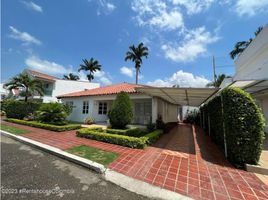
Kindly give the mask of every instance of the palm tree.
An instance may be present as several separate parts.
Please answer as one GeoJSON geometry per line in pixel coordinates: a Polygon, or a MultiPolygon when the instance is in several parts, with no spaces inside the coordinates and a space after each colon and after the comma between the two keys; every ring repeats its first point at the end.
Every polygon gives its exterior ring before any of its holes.
{"type": "Polygon", "coordinates": [[[76,75],[72,73],[67,74],[69,75],[64,75],[63,78],[65,80],[79,80],[80,79],[79,76],[76,75]]]}
{"type": "MultiPolygon", "coordinates": [[[[230,52],[230,56],[233,60],[234,59],[244,51],[249,45],[253,40],[251,37],[248,41],[241,41],[236,43],[233,50],[230,52]]],[[[263,28],[264,27],[258,27],[258,28],[254,33],[255,37],[260,33],[263,28]]]]}
{"type": "Polygon", "coordinates": [[[213,86],[214,87],[219,87],[224,79],[226,78],[230,78],[230,76],[226,76],[225,74],[221,74],[217,76],[216,77],[215,83],[214,81],[207,84],[206,86],[209,87],[213,86]]]}
{"type": "Polygon", "coordinates": [[[89,71],[89,74],[87,74],[87,77],[90,83],[94,78],[94,74],[96,71],[100,71],[101,70],[101,66],[97,60],[94,60],[94,58],[90,58],[90,60],[84,59],[83,60],[83,64],[80,64],[80,67],[78,71],[80,72],[81,70],[88,71],[89,71]]]}
{"type": "Polygon", "coordinates": [[[32,78],[27,72],[23,72],[12,78],[9,82],[5,84],[5,86],[8,90],[17,89],[21,90],[20,96],[24,96],[25,100],[26,103],[29,97],[33,95],[35,94],[33,93],[37,93],[41,96],[43,96],[44,92],[44,88],[42,82],[39,80],[32,78]]]}
{"type": "Polygon", "coordinates": [[[126,54],[125,61],[130,60],[133,62],[135,62],[136,76],[136,84],[138,84],[138,74],[140,73],[140,69],[142,62],[142,57],[146,57],[147,58],[149,53],[148,52],[148,48],[143,45],[143,43],[141,43],[136,47],[133,45],[129,47],[130,51],[126,52],[126,54]]]}

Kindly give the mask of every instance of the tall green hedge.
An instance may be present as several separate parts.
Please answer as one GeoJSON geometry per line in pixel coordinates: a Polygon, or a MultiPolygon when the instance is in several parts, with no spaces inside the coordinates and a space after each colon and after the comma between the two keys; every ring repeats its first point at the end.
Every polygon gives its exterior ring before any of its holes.
{"type": "Polygon", "coordinates": [[[2,109],[6,112],[6,116],[9,118],[22,119],[27,116],[31,113],[33,113],[40,107],[41,103],[37,102],[29,102],[13,100],[4,100],[1,105],[2,109]]]}
{"type": "Polygon", "coordinates": [[[264,134],[263,130],[264,126],[264,118],[259,108],[251,96],[246,92],[238,88],[230,87],[223,90],[220,95],[216,97],[202,107],[201,111],[205,112],[206,130],[208,126],[208,116],[210,116],[210,135],[213,141],[222,147],[224,147],[224,142],[223,121],[225,125],[225,129],[227,148],[227,156],[229,161],[238,167],[242,167],[245,163],[250,164],[257,164],[259,160],[260,155],[264,138],[264,134]],[[222,112],[222,104],[223,106],[223,115],[222,112]],[[220,102],[222,98],[223,102],[220,102]]]}

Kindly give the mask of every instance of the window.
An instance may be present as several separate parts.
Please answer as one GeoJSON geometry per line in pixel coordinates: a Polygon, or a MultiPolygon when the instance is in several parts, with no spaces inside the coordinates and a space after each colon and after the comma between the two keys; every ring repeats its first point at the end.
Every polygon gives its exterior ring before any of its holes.
{"type": "Polygon", "coordinates": [[[99,102],[99,105],[98,114],[102,115],[106,115],[107,113],[107,103],[105,102],[99,102]]]}
{"type": "Polygon", "coordinates": [[[89,102],[87,101],[83,101],[83,106],[82,113],[84,114],[88,114],[89,106],[89,102]]]}
{"type": "Polygon", "coordinates": [[[47,82],[45,85],[46,90],[47,89],[49,88],[49,84],[47,82]]]}

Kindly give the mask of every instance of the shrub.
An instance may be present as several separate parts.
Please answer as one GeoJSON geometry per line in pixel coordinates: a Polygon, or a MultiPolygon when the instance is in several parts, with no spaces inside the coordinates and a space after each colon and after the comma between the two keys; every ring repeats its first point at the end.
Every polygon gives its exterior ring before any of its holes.
{"type": "Polygon", "coordinates": [[[114,102],[113,103],[112,107],[108,114],[108,115],[112,128],[123,129],[127,126],[126,125],[130,123],[133,117],[133,114],[132,103],[127,93],[126,92],[122,92],[118,94],[114,102]]]}
{"type": "Polygon", "coordinates": [[[224,105],[224,113],[223,117],[225,122],[228,154],[228,159],[232,162],[238,165],[243,165],[244,163],[253,164],[257,164],[262,150],[262,145],[264,138],[264,134],[263,130],[264,126],[264,118],[261,112],[250,95],[242,90],[237,88],[230,88],[223,91],[222,93],[224,105]]]}
{"type": "Polygon", "coordinates": [[[84,121],[84,123],[90,125],[90,124],[94,124],[95,122],[94,118],[92,117],[87,117],[84,121]]]}
{"type": "Polygon", "coordinates": [[[200,120],[199,117],[199,112],[197,110],[193,110],[191,111],[187,111],[186,116],[184,122],[187,123],[194,124],[198,124],[200,120]]]}
{"type": "Polygon", "coordinates": [[[30,102],[11,100],[4,100],[1,104],[1,109],[6,112],[6,116],[9,118],[22,119],[27,116],[31,113],[33,113],[40,107],[41,103],[37,102],[30,102]]]}
{"type": "Polygon", "coordinates": [[[156,124],[151,122],[150,123],[146,125],[147,130],[150,132],[155,130],[156,126],[156,124]]]}
{"type": "Polygon", "coordinates": [[[146,142],[146,144],[151,144],[157,141],[157,140],[161,135],[162,133],[163,135],[163,130],[159,129],[155,130],[154,131],[147,134],[142,137],[145,138],[146,142]]]}
{"type": "Polygon", "coordinates": [[[120,135],[125,135],[135,137],[139,137],[145,134],[147,132],[145,132],[138,128],[132,128],[128,129],[106,129],[107,134],[108,133],[120,135]]]}
{"type": "Polygon", "coordinates": [[[160,115],[158,115],[158,117],[156,121],[156,129],[164,129],[165,128],[165,124],[162,119],[162,116],[160,115]]]}
{"type": "Polygon", "coordinates": [[[68,123],[65,121],[68,114],[68,112],[64,104],[56,103],[44,103],[46,104],[42,104],[38,110],[36,112],[36,118],[39,122],[53,124],[58,125],[62,125],[68,123]]]}
{"type": "Polygon", "coordinates": [[[36,118],[35,117],[33,113],[29,113],[26,117],[23,118],[23,120],[28,121],[32,121],[36,118]]]}
{"type": "Polygon", "coordinates": [[[33,127],[35,127],[49,130],[54,131],[60,132],[63,131],[73,130],[81,128],[82,127],[78,124],[71,124],[59,126],[58,125],[46,124],[34,121],[28,121],[16,119],[9,118],[5,118],[7,119],[3,119],[6,121],[19,124],[26,125],[33,127]]]}
{"type": "Polygon", "coordinates": [[[227,157],[229,161],[238,167],[242,167],[245,163],[252,164],[257,164],[259,159],[262,148],[262,144],[264,139],[264,134],[263,130],[264,126],[264,119],[260,110],[250,95],[239,88],[230,87],[232,88],[227,88],[222,91],[221,95],[214,98],[212,100],[202,107],[201,119],[205,121],[206,130],[208,130],[208,116],[210,119],[210,127],[211,133],[210,135],[213,140],[222,147],[224,147],[224,138],[223,123],[224,121],[227,149],[227,157]],[[224,112],[222,114],[222,104],[224,112]]]}
{"type": "Polygon", "coordinates": [[[77,136],[79,137],[83,137],[96,140],[114,144],[116,144],[133,148],[141,148],[139,149],[145,148],[147,138],[139,138],[122,135],[113,134],[102,132],[98,132],[90,130],[90,129],[85,128],[77,131],[77,136]]]}

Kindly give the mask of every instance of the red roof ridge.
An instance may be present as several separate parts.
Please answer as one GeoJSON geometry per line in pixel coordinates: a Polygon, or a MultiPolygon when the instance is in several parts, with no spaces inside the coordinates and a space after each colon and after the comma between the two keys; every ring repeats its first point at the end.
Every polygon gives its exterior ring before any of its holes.
{"type": "Polygon", "coordinates": [[[44,79],[53,80],[60,79],[54,76],[49,75],[41,72],[30,69],[27,69],[28,72],[33,76],[38,77],[44,79]]]}
{"type": "Polygon", "coordinates": [[[128,93],[138,93],[135,89],[135,88],[140,87],[145,87],[148,85],[137,84],[133,84],[124,82],[124,83],[113,84],[108,86],[103,86],[98,88],[90,89],[85,88],[83,91],[75,92],[62,95],[58,96],[58,98],[71,97],[92,96],[103,95],[108,95],[117,94],[123,91],[127,92],[128,93]]]}

